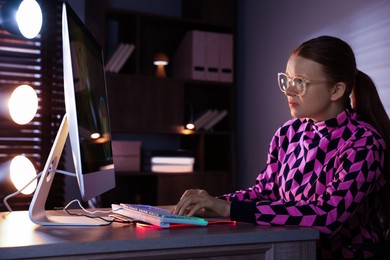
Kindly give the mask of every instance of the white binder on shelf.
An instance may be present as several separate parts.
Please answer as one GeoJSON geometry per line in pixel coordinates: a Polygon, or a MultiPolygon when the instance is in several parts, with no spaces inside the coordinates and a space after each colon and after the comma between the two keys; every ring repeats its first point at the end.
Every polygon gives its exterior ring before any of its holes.
{"type": "Polygon", "coordinates": [[[213,81],[219,81],[219,73],[220,63],[219,59],[220,55],[220,38],[219,33],[211,32],[206,32],[206,80],[213,81]]]}
{"type": "Polygon", "coordinates": [[[233,38],[232,34],[226,34],[222,33],[218,36],[220,36],[219,45],[220,43],[219,51],[220,49],[219,64],[220,69],[219,72],[219,78],[221,82],[232,82],[233,80],[233,38]]]}
{"type": "Polygon", "coordinates": [[[187,32],[176,52],[173,59],[173,74],[175,78],[184,79],[205,80],[212,81],[229,82],[233,82],[233,38],[232,34],[224,33],[209,32],[195,30],[187,32]]]}
{"type": "Polygon", "coordinates": [[[206,32],[194,30],[186,33],[174,56],[173,61],[173,71],[174,77],[182,79],[186,79],[205,80],[206,46],[206,32]]]}

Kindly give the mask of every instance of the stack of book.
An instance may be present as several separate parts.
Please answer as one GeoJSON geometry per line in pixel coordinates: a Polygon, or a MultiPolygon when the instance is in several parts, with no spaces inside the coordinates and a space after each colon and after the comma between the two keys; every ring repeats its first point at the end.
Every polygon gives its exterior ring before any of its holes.
{"type": "Polygon", "coordinates": [[[206,131],[211,129],[218,123],[227,115],[227,111],[225,110],[220,110],[210,109],[201,114],[195,119],[193,123],[195,127],[196,130],[206,130],[206,131]]]}
{"type": "Polygon", "coordinates": [[[170,173],[178,173],[193,172],[194,167],[195,159],[191,151],[185,150],[154,150],[145,154],[144,166],[144,170],[153,172],[170,173]]]}

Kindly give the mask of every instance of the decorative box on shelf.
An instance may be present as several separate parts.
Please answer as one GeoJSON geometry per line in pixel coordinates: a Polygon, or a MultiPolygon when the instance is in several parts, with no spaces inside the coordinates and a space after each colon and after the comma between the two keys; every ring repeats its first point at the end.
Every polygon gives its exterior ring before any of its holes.
{"type": "Polygon", "coordinates": [[[116,171],[140,171],[140,167],[141,141],[113,140],[112,142],[113,156],[114,166],[116,171]]]}

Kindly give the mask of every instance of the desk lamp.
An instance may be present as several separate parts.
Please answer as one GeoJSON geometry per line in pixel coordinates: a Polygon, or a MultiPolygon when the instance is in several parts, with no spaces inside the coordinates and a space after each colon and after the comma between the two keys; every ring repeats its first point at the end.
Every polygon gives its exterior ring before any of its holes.
{"type": "Polygon", "coordinates": [[[195,125],[193,119],[193,109],[192,104],[189,104],[189,119],[185,124],[185,129],[192,130],[196,129],[195,128],[195,125]]]}
{"type": "Polygon", "coordinates": [[[38,3],[34,0],[9,0],[4,3],[0,8],[0,24],[1,28],[2,28],[10,33],[30,39],[35,38],[39,33],[41,29],[42,25],[42,12],[40,7],[38,3]]]}
{"type": "Polygon", "coordinates": [[[169,60],[166,54],[159,52],[161,53],[157,53],[154,59],[154,65],[158,66],[157,67],[156,74],[157,77],[164,78],[166,77],[165,66],[168,65],[169,60]]]}

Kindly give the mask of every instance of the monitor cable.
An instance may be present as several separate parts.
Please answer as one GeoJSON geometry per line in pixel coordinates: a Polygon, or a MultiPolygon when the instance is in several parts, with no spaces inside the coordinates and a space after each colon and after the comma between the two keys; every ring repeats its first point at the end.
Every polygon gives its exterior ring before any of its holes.
{"type": "MultiPolygon", "coordinates": [[[[39,173],[24,186],[22,188],[15,192],[6,196],[3,200],[3,203],[9,212],[11,212],[13,211],[11,207],[9,206],[8,201],[9,199],[18,195],[22,193],[23,190],[27,188],[30,184],[42,175],[43,171],[39,173]]],[[[75,173],[59,170],[55,170],[51,171],[54,172],[62,174],[69,176],[75,177],[76,175],[75,173]]]]}

